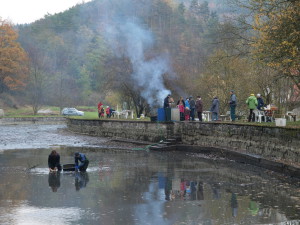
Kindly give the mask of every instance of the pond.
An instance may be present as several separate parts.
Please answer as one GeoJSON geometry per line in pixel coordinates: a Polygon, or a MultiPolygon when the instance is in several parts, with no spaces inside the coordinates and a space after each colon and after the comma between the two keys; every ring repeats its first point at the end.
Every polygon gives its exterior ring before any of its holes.
{"type": "Polygon", "coordinates": [[[47,166],[47,156],[54,147],[45,149],[34,149],[8,150],[0,152],[0,224],[60,225],[73,224],[87,225],[100,224],[154,224],[158,225],[177,224],[277,224],[299,224],[300,218],[300,195],[299,182],[270,171],[247,165],[243,165],[223,159],[213,159],[200,154],[182,153],[163,153],[142,151],[110,150],[74,146],[72,147],[55,147],[61,156],[62,164],[73,163],[74,152],[79,151],[85,153],[90,160],[90,164],[86,172],[77,173],[73,172],[49,173],[47,166]]]}

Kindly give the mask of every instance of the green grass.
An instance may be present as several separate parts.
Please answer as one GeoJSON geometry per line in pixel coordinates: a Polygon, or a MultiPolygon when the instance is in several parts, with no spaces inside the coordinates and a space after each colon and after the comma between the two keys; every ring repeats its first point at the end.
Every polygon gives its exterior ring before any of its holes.
{"type": "MultiPolygon", "coordinates": [[[[61,116],[60,113],[60,109],[59,107],[47,106],[42,107],[42,109],[51,109],[57,115],[42,115],[44,114],[33,115],[33,112],[32,107],[26,106],[27,107],[17,108],[19,109],[12,108],[4,109],[5,113],[5,117],[42,117],[57,116],[61,116]]],[[[91,120],[96,119],[98,120],[98,112],[97,107],[79,106],[78,107],[74,107],[79,110],[84,111],[84,116],[72,116],[72,118],[85,119],[91,120]]],[[[261,123],[253,122],[250,123],[246,122],[241,121],[243,120],[239,120],[235,122],[237,124],[255,126],[263,126],[276,127],[275,122],[265,122],[261,123]]],[[[126,119],[122,118],[119,119],[116,117],[108,119],[106,117],[100,119],[103,120],[117,120],[138,121],[150,121],[150,119],[148,116],[147,118],[138,120],[135,117],[133,120],[130,118],[126,119]]],[[[300,129],[300,121],[292,122],[294,121],[287,121],[287,123],[286,127],[289,128],[295,128],[300,129]]],[[[232,123],[230,122],[219,122],[222,123],[232,123]]]]}

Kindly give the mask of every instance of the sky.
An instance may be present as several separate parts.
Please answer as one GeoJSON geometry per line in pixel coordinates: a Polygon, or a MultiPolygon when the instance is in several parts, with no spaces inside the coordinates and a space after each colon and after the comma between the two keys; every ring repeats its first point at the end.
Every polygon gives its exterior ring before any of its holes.
{"type": "Polygon", "coordinates": [[[44,15],[49,14],[53,14],[58,13],[64,11],[77,4],[92,1],[90,0],[0,0],[0,17],[4,20],[8,20],[13,23],[16,24],[32,23],[33,22],[44,17],[44,15]]]}

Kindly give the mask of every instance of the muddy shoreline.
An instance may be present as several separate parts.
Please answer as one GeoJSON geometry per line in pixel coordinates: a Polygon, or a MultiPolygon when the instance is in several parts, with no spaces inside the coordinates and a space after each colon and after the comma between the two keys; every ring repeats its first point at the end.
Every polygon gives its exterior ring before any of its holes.
{"type": "Polygon", "coordinates": [[[97,148],[122,149],[126,150],[138,147],[142,148],[145,147],[144,143],[134,143],[128,142],[118,141],[108,138],[91,136],[70,132],[65,124],[23,124],[13,125],[0,125],[0,151],[18,149],[33,149],[46,148],[69,147],[82,147],[97,148]]]}

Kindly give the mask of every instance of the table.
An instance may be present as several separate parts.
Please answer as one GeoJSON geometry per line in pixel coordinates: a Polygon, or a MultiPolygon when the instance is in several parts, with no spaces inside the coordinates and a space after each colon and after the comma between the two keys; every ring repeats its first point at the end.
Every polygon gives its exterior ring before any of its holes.
{"type": "Polygon", "coordinates": [[[202,115],[203,119],[203,121],[210,122],[208,121],[212,121],[212,112],[210,111],[203,111],[202,115]]]}

